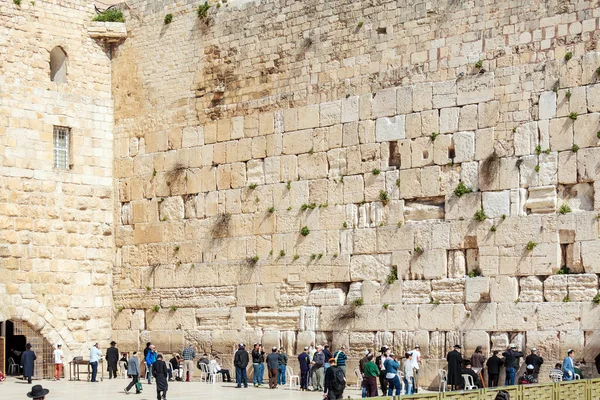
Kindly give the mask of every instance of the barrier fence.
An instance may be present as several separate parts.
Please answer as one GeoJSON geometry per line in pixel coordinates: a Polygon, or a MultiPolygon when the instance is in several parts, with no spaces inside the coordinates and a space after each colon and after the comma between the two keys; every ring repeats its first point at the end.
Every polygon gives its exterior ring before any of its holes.
{"type": "Polygon", "coordinates": [[[600,400],[600,378],[595,379],[577,380],[566,382],[529,385],[522,385],[465,391],[460,391],[437,393],[427,393],[389,397],[389,399],[398,400],[442,400],[446,399],[459,400],[494,400],[499,391],[504,390],[510,394],[510,400],[600,400]]]}

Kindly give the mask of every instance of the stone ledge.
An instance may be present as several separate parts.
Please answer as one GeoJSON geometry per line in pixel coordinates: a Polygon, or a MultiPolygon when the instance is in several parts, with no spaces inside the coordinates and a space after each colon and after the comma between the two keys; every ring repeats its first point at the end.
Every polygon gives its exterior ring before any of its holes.
{"type": "Polygon", "coordinates": [[[109,42],[116,42],[127,39],[127,31],[125,23],[119,22],[91,22],[87,29],[88,33],[91,38],[96,39],[105,40],[109,42]]]}

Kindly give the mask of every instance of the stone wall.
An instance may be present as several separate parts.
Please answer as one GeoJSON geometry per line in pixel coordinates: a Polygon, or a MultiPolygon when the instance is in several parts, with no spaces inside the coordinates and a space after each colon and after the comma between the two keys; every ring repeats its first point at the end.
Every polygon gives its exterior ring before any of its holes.
{"type": "Polygon", "coordinates": [[[578,359],[592,360],[600,349],[597,332],[599,307],[591,301],[598,295],[598,187],[600,87],[596,84],[600,53],[596,52],[599,9],[590,1],[448,1],[361,1],[341,2],[265,0],[260,2],[230,1],[210,8],[207,19],[196,16],[197,2],[132,1],[128,18],[129,38],[117,51],[113,62],[115,105],[115,174],[118,190],[114,300],[117,307],[112,334],[121,345],[135,350],[148,338],[165,351],[178,350],[189,340],[202,350],[230,354],[236,342],[284,345],[292,355],[313,341],[349,345],[354,364],[364,349],[390,345],[399,353],[419,342],[425,359],[425,384],[433,380],[451,346],[459,342],[468,356],[480,344],[487,351],[515,343],[524,350],[537,347],[550,365],[574,347],[578,359]],[[166,13],[174,14],[171,25],[162,23],[166,13]]]}
{"type": "Polygon", "coordinates": [[[87,355],[92,342],[99,341],[105,346],[110,339],[112,299],[111,293],[113,249],[113,111],[110,60],[102,44],[89,38],[86,30],[94,14],[93,4],[82,0],[70,0],[60,2],[22,1],[19,7],[11,1],[3,1],[0,5],[0,319],[23,320],[42,333],[51,344],[64,343],[67,360],[74,355],[87,355]],[[53,129],[54,125],[71,127],[71,168],[66,171],[53,169],[53,129]],[[67,83],[57,83],[50,80],[50,50],[59,45],[67,53],[67,83]]]}

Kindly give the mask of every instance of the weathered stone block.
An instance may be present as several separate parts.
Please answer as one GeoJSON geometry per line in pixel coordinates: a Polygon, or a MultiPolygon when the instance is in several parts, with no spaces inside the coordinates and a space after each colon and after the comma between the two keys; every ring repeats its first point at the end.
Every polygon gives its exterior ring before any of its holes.
{"type": "Polygon", "coordinates": [[[490,301],[490,278],[486,277],[475,277],[473,278],[467,278],[465,282],[465,301],[469,303],[488,302],[490,301]]]}
{"type": "Polygon", "coordinates": [[[514,303],[517,299],[519,294],[519,287],[517,278],[508,276],[498,276],[490,278],[490,299],[492,302],[503,303],[510,302],[514,303]]]}
{"type": "Polygon", "coordinates": [[[459,163],[473,160],[475,152],[475,136],[474,132],[459,132],[454,135],[453,139],[455,148],[455,156],[454,161],[459,163]]]}
{"type": "Polygon", "coordinates": [[[399,115],[394,117],[390,117],[378,118],[376,121],[375,131],[376,133],[376,141],[380,142],[405,139],[406,138],[405,115],[399,115]]]}
{"type": "Polygon", "coordinates": [[[494,95],[493,91],[494,89],[494,73],[484,73],[486,74],[471,75],[467,75],[460,78],[457,82],[457,104],[461,105],[485,102],[493,99],[494,95]]]}
{"type": "Polygon", "coordinates": [[[397,110],[396,101],[396,88],[388,88],[390,89],[385,89],[378,92],[376,94],[372,101],[372,117],[376,118],[392,116],[396,114],[396,108],[397,110]]]}

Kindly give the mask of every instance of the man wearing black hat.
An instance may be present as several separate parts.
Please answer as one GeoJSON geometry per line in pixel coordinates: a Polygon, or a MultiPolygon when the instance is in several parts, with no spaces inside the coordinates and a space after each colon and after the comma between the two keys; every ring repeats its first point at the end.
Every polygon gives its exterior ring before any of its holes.
{"type": "Polygon", "coordinates": [[[380,351],[381,354],[377,357],[375,362],[377,366],[380,371],[379,382],[380,380],[380,387],[383,394],[386,394],[388,389],[388,382],[386,377],[386,373],[384,364],[389,354],[389,349],[387,346],[383,346],[380,351]]]}
{"type": "Polygon", "coordinates": [[[161,394],[162,396],[162,400],[166,400],[166,394],[168,390],[168,383],[167,379],[168,375],[168,371],[166,363],[163,360],[162,354],[158,354],[156,361],[152,365],[152,376],[155,378],[157,394],[157,400],[161,400],[161,394]]]}
{"type": "Polygon", "coordinates": [[[116,346],[116,342],[111,340],[110,344],[110,348],[107,349],[106,354],[106,360],[108,365],[107,369],[109,377],[109,379],[115,378],[116,380],[117,374],[117,366],[119,358],[119,352],[116,346]]]}
{"type": "Polygon", "coordinates": [[[45,396],[49,393],[49,389],[45,389],[40,385],[34,385],[32,388],[31,392],[27,393],[27,397],[31,398],[35,400],[45,400],[45,396]]]}
{"type": "Polygon", "coordinates": [[[34,374],[34,365],[37,358],[36,354],[30,349],[32,348],[31,344],[27,343],[26,346],[26,350],[22,353],[21,358],[21,365],[23,369],[23,376],[27,379],[28,383],[32,383],[32,377],[34,374]]]}
{"type": "Polygon", "coordinates": [[[461,346],[457,344],[453,347],[455,348],[447,354],[448,368],[447,382],[449,386],[453,387],[454,390],[457,390],[462,384],[462,378],[461,374],[462,370],[462,356],[460,352],[461,346]]]}

